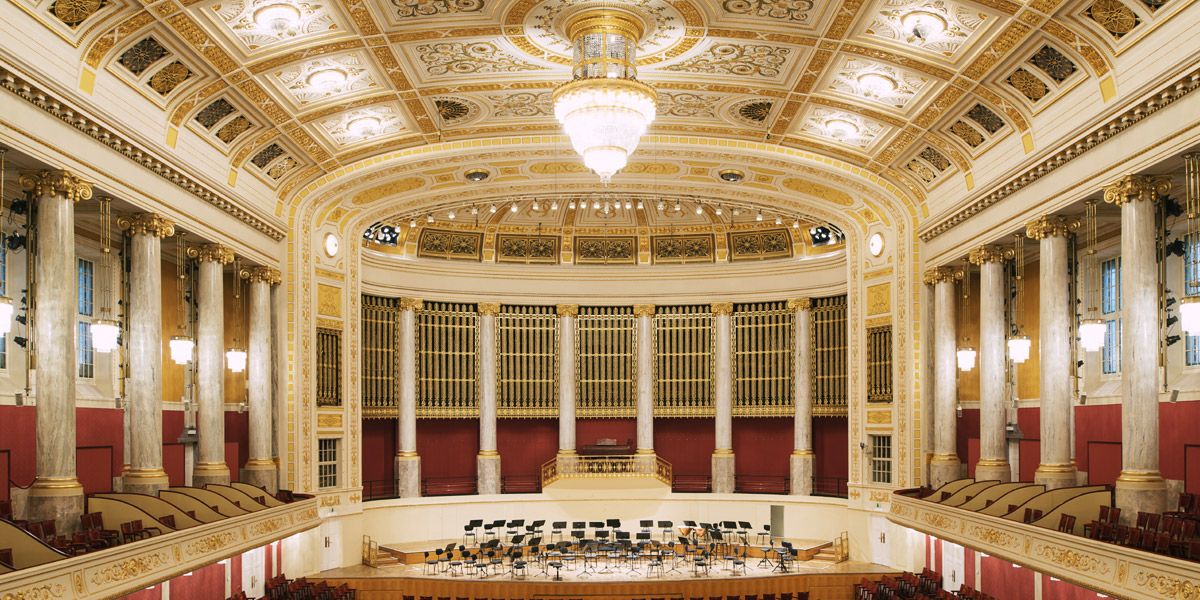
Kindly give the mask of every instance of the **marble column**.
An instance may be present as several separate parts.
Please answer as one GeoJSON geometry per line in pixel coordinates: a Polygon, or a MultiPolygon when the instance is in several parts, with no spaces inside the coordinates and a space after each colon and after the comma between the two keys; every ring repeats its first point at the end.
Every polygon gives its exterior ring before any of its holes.
{"type": "Polygon", "coordinates": [[[130,365],[127,389],[127,412],[130,425],[126,445],[129,450],[130,467],[123,475],[123,492],[156,495],[158,490],[169,487],[169,479],[163,467],[162,446],[162,355],[163,339],[162,316],[161,238],[174,236],[174,221],[152,213],[144,213],[118,219],[118,224],[130,232],[130,244],[128,360],[130,365]]]}
{"type": "Polygon", "coordinates": [[[795,313],[795,335],[793,352],[794,368],[794,449],[790,457],[791,495],[811,495],[813,484],[813,465],[815,456],[812,450],[812,413],[811,396],[812,382],[811,359],[811,298],[800,298],[788,300],[788,308],[795,313]]]}
{"type": "Polygon", "coordinates": [[[197,285],[198,316],[197,321],[197,366],[196,370],[198,399],[198,456],[193,475],[193,487],[203,487],[210,483],[227,485],[230,481],[230,473],[225,461],[224,406],[224,345],[224,301],[223,278],[224,266],[233,260],[233,250],[220,244],[208,244],[188,249],[188,255],[200,261],[197,285]]]}
{"type": "Polygon", "coordinates": [[[924,276],[925,283],[934,287],[935,320],[933,345],[934,367],[933,397],[934,401],[934,420],[937,426],[933,434],[933,456],[930,463],[930,486],[936,489],[961,477],[961,463],[956,451],[957,370],[956,365],[957,339],[957,294],[956,283],[961,277],[961,271],[956,268],[942,266],[928,270],[924,276]]]}
{"type": "Polygon", "coordinates": [[[651,456],[655,455],[654,444],[654,374],[653,370],[654,352],[654,319],[655,307],[652,303],[633,306],[634,313],[637,319],[637,401],[636,406],[637,454],[651,456]]]}
{"type": "Polygon", "coordinates": [[[1162,513],[1168,506],[1166,484],[1159,470],[1159,343],[1160,337],[1156,224],[1157,202],[1171,190],[1171,175],[1130,175],[1105,188],[1104,201],[1120,205],[1121,214],[1122,422],[1122,469],[1115,486],[1116,506],[1122,510],[1122,522],[1134,523],[1138,512],[1162,513]]]}
{"type": "Polygon", "coordinates": [[[496,319],[500,309],[500,303],[478,303],[480,318],[480,424],[479,451],[477,457],[478,494],[499,494],[501,490],[501,458],[497,449],[497,374],[496,319]]]}
{"type": "Polygon", "coordinates": [[[272,323],[271,288],[282,280],[278,269],[264,266],[257,266],[244,271],[243,275],[248,279],[249,327],[247,375],[248,382],[249,434],[249,454],[244,468],[243,481],[262,488],[273,494],[278,490],[277,468],[272,457],[272,347],[272,323]]]}
{"type": "Polygon", "coordinates": [[[984,245],[970,251],[970,262],[980,266],[979,357],[980,379],[979,387],[980,409],[980,456],[975,469],[975,480],[987,480],[1010,481],[1010,466],[1007,459],[1006,444],[1005,419],[1006,335],[1005,298],[1008,288],[1004,272],[1004,262],[1012,259],[1015,253],[1011,247],[984,245]]]}
{"type": "Polygon", "coordinates": [[[731,318],[733,310],[733,302],[713,303],[711,309],[715,316],[716,344],[714,355],[715,363],[714,381],[715,389],[714,413],[715,417],[715,449],[712,458],[712,493],[733,493],[735,489],[735,458],[732,446],[732,337],[731,318]]]}
{"type": "Polygon", "coordinates": [[[28,493],[28,521],[54,520],[59,533],[69,533],[80,529],[79,517],[84,509],[83,489],[77,478],[76,466],[75,361],[74,323],[77,309],[77,287],[74,240],[74,203],[92,197],[91,185],[65,170],[23,172],[19,180],[22,188],[32,192],[37,201],[36,222],[38,241],[35,259],[35,300],[37,308],[34,324],[34,337],[37,366],[35,386],[36,404],[36,477],[28,493]]]}
{"type": "Polygon", "coordinates": [[[1040,406],[1040,464],[1034,475],[1035,483],[1044,484],[1048,490],[1076,485],[1076,470],[1070,459],[1070,432],[1072,401],[1071,384],[1075,369],[1070,336],[1070,321],[1075,313],[1068,293],[1069,271],[1068,236],[1079,227],[1079,218],[1048,215],[1027,223],[1026,230],[1028,237],[1040,241],[1039,308],[1040,406]]]}
{"type": "Polygon", "coordinates": [[[559,456],[574,456],[576,452],[576,427],[575,348],[575,319],[578,313],[578,305],[561,304],[556,307],[559,331],[559,349],[558,353],[559,367],[559,456]]]}
{"type": "Polygon", "coordinates": [[[395,459],[395,472],[397,480],[397,492],[399,497],[420,497],[421,470],[420,458],[416,450],[416,420],[415,321],[415,311],[421,309],[423,305],[422,300],[414,298],[401,298],[399,302],[399,394],[397,452],[395,459]]]}

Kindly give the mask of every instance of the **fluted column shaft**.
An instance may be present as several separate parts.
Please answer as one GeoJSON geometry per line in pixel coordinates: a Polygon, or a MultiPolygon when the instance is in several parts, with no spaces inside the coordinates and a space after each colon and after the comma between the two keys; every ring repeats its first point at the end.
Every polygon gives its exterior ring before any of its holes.
{"type": "Polygon", "coordinates": [[[935,318],[933,348],[935,365],[934,372],[934,417],[936,429],[933,435],[933,456],[930,465],[931,486],[936,489],[946,483],[960,478],[960,460],[956,453],[956,421],[957,387],[956,355],[957,347],[957,296],[955,283],[960,276],[960,270],[948,267],[938,267],[926,273],[925,281],[934,286],[935,318]]]}
{"type": "Polygon", "coordinates": [[[575,372],[575,335],[574,324],[578,309],[578,305],[557,305],[556,310],[558,317],[559,339],[559,350],[558,354],[559,366],[559,455],[574,455],[576,451],[575,409],[576,405],[575,372]]]}
{"type": "Polygon", "coordinates": [[[37,364],[36,383],[36,477],[29,491],[29,521],[54,520],[60,533],[78,530],[84,503],[83,490],[77,479],[76,458],[75,378],[76,374],[74,330],[77,296],[77,285],[74,240],[74,202],[92,197],[91,185],[64,171],[23,172],[19,180],[23,189],[32,191],[37,199],[36,225],[37,249],[35,260],[35,299],[37,311],[34,327],[34,340],[37,364]]]}
{"type": "Polygon", "coordinates": [[[1036,483],[1044,484],[1048,490],[1075,485],[1076,471],[1070,460],[1071,391],[1070,387],[1074,369],[1070,333],[1070,322],[1073,312],[1068,294],[1069,269],[1068,236],[1078,227],[1079,221],[1073,217],[1045,216],[1027,224],[1027,236],[1040,240],[1039,308],[1040,380],[1040,464],[1033,477],[1036,483]]]}
{"type": "Polygon", "coordinates": [[[497,374],[496,321],[500,308],[500,303],[479,303],[480,320],[480,437],[477,461],[478,493],[483,494],[499,494],[501,490],[501,458],[497,450],[497,393],[496,384],[497,374]]]}
{"type": "Polygon", "coordinates": [[[1156,211],[1159,198],[1170,191],[1171,176],[1146,176],[1130,175],[1105,189],[1105,201],[1119,204],[1121,208],[1122,429],[1122,471],[1116,481],[1115,503],[1122,511],[1123,523],[1127,518],[1132,524],[1138,512],[1162,513],[1167,507],[1167,486],[1159,470],[1159,343],[1158,272],[1156,242],[1156,211]]]}
{"type": "Polygon", "coordinates": [[[712,310],[715,315],[716,338],[714,383],[715,387],[714,413],[715,417],[715,448],[712,460],[712,492],[717,493],[733,493],[735,486],[735,459],[732,447],[732,340],[731,319],[733,304],[728,302],[712,304],[712,310]]]}
{"type": "Polygon", "coordinates": [[[807,298],[788,300],[788,307],[795,312],[795,337],[793,350],[794,370],[794,449],[790,458],[791,495],[811,495],[812,491],[814,454],[812,450],[811,357],[811,299],[807,298]]]}
{"type": "Polygon", "coordinates": [[[163,468],[162,449],[162,303],[161,238],[175,234],[173,222],[153,214],[140,214],[128,219],[119,219],[119,224],[128,229],[131,235],[130,242],[128,362],[135,367],[130,369],[127,389],[129,425],[129,436],[125,444],[129,450],[129,469],[123,476],[123,492],[156,495],[158,490],[169,486],[169,479],[163,468]]]}
{"type": "Polygon", "coordinates": [[[421,477],[420,458],[416,450],[416,403],[415,340],[415,312],[423,306],[421,299],[401,298],[399,304],[399,374],[397,451],[395,469],[397,480],[397,493],[399,497],[420,497],[420,481],[421,477]]]}
{"type": "Polygon", "coordinates": [[[277,489],[277,471],[272,455],[272,404],[271,397],[272,385],[271,376],[272,354],[271,323],[271,286],[281,281],[278,270],[267,267],[255,267],[247,271],[246,275],[249,280],[249,333],[247,374],[248,382],[249,425],[249,455],[245,467],[245,481],[274,493],[277,489]]]}
{"type": "Polygon", "coordinates": [[[975,470],[975,480],[997,480],[1005,482],[1011,480],[1010,466],[1007,460],[1004,411],[1006,354],[1005,317],[1005,295],[1007,288],[1004,273],[1004,261],[1010,259],[1014,251],[1010,248],[986,245],[972,251],[970,257],[972,263],[980,265],[980,309],[979,314],[980,332],[979,351],[980,383],[980,457],[975,470]]]}
{"type": "Polygon", "coordinates": [[[654,387],[653,358],[653,338],[654,334],[653,317],[655,309],[654,305],[635,305],[634,310],[637,320],[637,454],[654,455],[653,391],[654,387]]]}
{"type": "Polygon", "coordinates": [[[200,488],[209,483],[229,484],[230,472],[225,461],[224,440],[224,314],[223,265],[233,260],[233,250],[219,244],[209,244],[189,249],[189,255],[199,259],[199,272],[197,284],[198,315],[197,324],[197,368],[199,437],[197,462],[193,476],[193,485],[200,488]]]}

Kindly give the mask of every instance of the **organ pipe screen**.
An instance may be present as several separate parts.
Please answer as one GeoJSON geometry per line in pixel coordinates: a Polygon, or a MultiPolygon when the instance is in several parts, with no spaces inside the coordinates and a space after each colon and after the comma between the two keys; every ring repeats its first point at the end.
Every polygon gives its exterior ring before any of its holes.
{"type": "Polygon", "coordinates": [[[425,418],[463,418],[478,417],[478,340],[479,318],[475,304],[428,302],[415,315],[416,332],[417,416],[425,418]]]}
{"type": "Polygon", "coordinates": [[[576,357],[577,417],[636,417],[636,320],[631,307],[581,307],[576,320],[576,357]]]}
{"type": "Polygon", "coordinates": [[[395,418],[398,414],[398,389],[399,384],[398,355],[399,332],[398,321],[399,312],[397,299],[363,295],[362,300],[362,371],[361,375],[362,395],[362,414],[364,418],[395,418]]]}
{"type": "Polygon", "coordinates": [[[892,331],[891,324],[867,329],[867,402],[892,402],[892,331]]]}
{"type": "Polygon", "coordinates": [[[342,330],[318,327],[316,333],[317,362],[316,403],[319,406],[342,406],[341,390],[342,330]]]}
{"type": "Polygon", "coordinates": [[[793,379],[794,312],[787,308],[786,302],[768,302],[736,305],[732,318],[733,386],[733,415],[741,417],[760,416],[790,416],[794,415],[793,398],[794,394],[793,379]]]}
{"type": "Polygon", "coordinates": [[[813,298],[811,312],[812,334],[812,399],[814,416],[845,416],[847,412],[848,383],[847,376],[848,349],[847,342],[847,308],[845,295],[825,298],[813,298]]]}
{"type": "Polygon", "coordinates": [[[656,308],[654,319],[654,415],[662,417],[711,417],[714,413],[714,360],[713,349],[715,342],[714,316],[709,305],[695,306],[661,306],[656,308]]]}
{"type": "Polygon", "coordinates": [[[553,306],[503,306],[496,318],[497,360],[497,413],[499,417],[558,417],[558,355],[559,347],[557,317],[553,306]]]}

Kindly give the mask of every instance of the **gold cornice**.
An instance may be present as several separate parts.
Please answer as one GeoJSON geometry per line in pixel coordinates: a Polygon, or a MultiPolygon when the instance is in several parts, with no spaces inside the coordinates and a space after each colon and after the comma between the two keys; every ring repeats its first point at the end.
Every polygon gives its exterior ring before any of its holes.
{"type": "Polygon", "coordinates": [[[216,262],[223,265],[232,262],[234,258],[233,250],[229,247],[218,243],[199,245],[187,248],[187,255],[200,261],[209,261],[216,262]]]}
{"type": "Polygon", "coordinates": [[[138,213],[133,215],[117,217],[117,226],[126,230],[132,235],[140,234],[147,235],[153,235],[159,238],[169,237],[175,235],[175,224],[173,220],[155,213],[138,213]]]}
{"type": "Polygon", "coordinates": [[[1012,247],[986,244],[971,250],[969,254],[969,260],[972,264],[979,265],[991,262],[1003,262],[1008,260],[1012,260],[1015,256],[1015,251],[1012,247]]]}
{"type": "Polygon", "coordinates": [[[243,269],[241,276],[251,282],[264,282],[270,285],[275,285],[281,283],[281,272],[277,269],[266,266],[256,266],[247,269],[243,269]]]}
{"type": "Polygon", "coordinates": [[[93,193],[92,184],[65,170],[41,170],[37,171],[21,171],[19,178],[19,184],[23,190],[30,191],[37,195],[63,195],[69,200],[74,202],[91,199],[93,193]]]}
{"type": "Polygon", "coordinates": [[[807,297],[791,299],[787,300],[787,308],[794,311],[799,310],[811,310],[811,298],[807,297]]]}
{"type": "Polygon", "coordinates": [[[497,302],[482,302],[477,304],[477,310],[480,315],[494,316],[500,313],[501,303],[497,302]]]}
{"type": "Polygon", "coordinates": [[[635,317],[653,317],[655,313],[655,305],[651,304],[637,304],[632,306],[635,317]]]}
{"type": "Polygon", "coordinates": [[[1077,230],[1080,225],[1080,218],[1073,216],[1046,215],[1026,223],[1026,235],[1031,239],[1038,240],[1049,237],[1060,236],[1065,236],[1077,230]]]}
{"type": "Polygon", "coordinates": [[[716,315],[730,315],[733,311],[733,303],[730,302],[711,303],[711,311],[716,315]]]}
{"type": "Polygon", "coordinates": [[[556,306],[556,314],[560,317],[566,316],[571,317],[576,317],[580,306],[573,304],[560,304],[556,306]]]}
{"type": "Polygon", "coordinates": [[[403,297],[399,299],[399,309],[403,311],[410,310],[421,310],[423,307],[423,299],[403,297]]]}
{"type": "Polygon", "coordinates": [[[1131,174],[1123,177],[1113,184],[1104,187],[1104,202],[1119,205],[1129,202],[1141,200],[1156,202],[1171,190],[1171,175],[1137,175],[1131,174]]]}
{"type": "Polygon", "coordinates": [[[941,266],[928,269],[923,276],[924,283],[928,285],[933,285],[945,282],[954,283],[962,278],[962,271],[958,268],[947,266],[941,266]]]}

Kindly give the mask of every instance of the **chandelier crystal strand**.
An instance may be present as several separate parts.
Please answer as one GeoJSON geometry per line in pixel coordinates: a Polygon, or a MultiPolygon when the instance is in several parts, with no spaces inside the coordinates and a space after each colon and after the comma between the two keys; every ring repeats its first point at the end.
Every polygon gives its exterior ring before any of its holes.
{"type": "Polygon", "coordinates": [[[1104,320],[1098,317],[1099,297],[1099,263],[1096,254],[1097,232],[1097,203],[1094,199],[1085,202],[1086,233],[1088,250],[1084,258],[1085,313],[1078,330],[1081,345],[1084,350],[1090,352],[1098,351],[1104,346],[1106,327],[1104,320]]]}
{"type": "Polygon", "coordinates": [[[118,324],[111,317],[111,310],[109,304],[111,292],[112,266],[111,243],[111,199],[106,197],[100,197],[100,217],[99,228],[101,252],[101,259],[98,280],[99,295],[101,304],[98,316],[90,325],[90,330],[93,340],[93,347],[95,351],[103,353],[112,352],[118,346],[119,329],[118,324]]]}
{"type": "Polygon", "coordinates": [[[1013,298],[1013,332],[1007,341],[1010,359],[1015,363],[1022,363],[1030,357],[1031,339],[1023,332],[1024,307],[1025,299],[1024,260],[1023,256],[1026,237],[1024,233],[1016,233],[1015,238],[1014,275],[1015,287],[1013,298]]]}
{"type": "MultiPolygon", "coordinates": [[[[0,291],[0,336],[5,336],[11,331],[14,308],[11,298],[7,296],[6,283],[0,279],[0,286],[5,286],[0,291]]],[[[3,232],[3,220],[4,182],[6,174],[6,149],[0,149],[0,252],[7,253],[6,243],[3,232]]],[[[7,268],[7,259],[5,263],[7,268]]]]}
{"type": "Polygon", "coordinates": [[[247,361],[247,354],[241,343],[243,312],[243,304],[242,300],[243,290],[241,282],[242,277],[241,258],[235,258],[233,265],[234,334],[232,347],[226,352],[227,366],[233,373],[241,373],[245,369],[247,361]]]}
{"type": "Polygon", "coordinates": [[[1200,335],[1200,265],[1197,251],[1200,247],[1200,153],[1185,154],[1186,196],[1187,236],[1185,240],[1185,273],[1184,296],[1181,300],[1179,309],[1182,328],[1186,335],[1200,335]]]}
{"type": "Polygon", "coordinates": [[[177,258],[176,267],[176,292],[177,334],[172,336],[169,341],[169,346],[171,358],[176,364],[185,365],[191,360],[194,344],[194,340],[187,333],[188,312],[186,308],[187,300],[187,277],[185,269],[186,251],[184,234],[181,230],[176,233],[177,258]]]}
{"type": "Polygon", "coordinates": [[[553,93],[555,115],[562,125],[576,152],[583,157],[585,165],[597,173],[603,183],[608,183],[613,175],[624,167],[655,115],[657,94],[652,87],[637,80],[637,45],[645,30],[645,24],[637,16],[619,8],[604,6],[581,11],[568,19],[564,27],[573,47],[573,80],[558,86],[553,93]]]}
{"type": "MultiPolygon", "coordinates": [[[[962,298],[960,312],[959,329],[963,328],[966,324],[968,307],[970,295],[970,280],[971,274],[970,263],[968,262],[963,266],[961,283],[962,287],[962,298]]],[[[964,339],[966,345],[958,349],[956,353],[958,366],[961,371],[970,371],[975,366],[976,352],[974,348],[970,346],[970,339],[969,336],[964,339]]]]}

